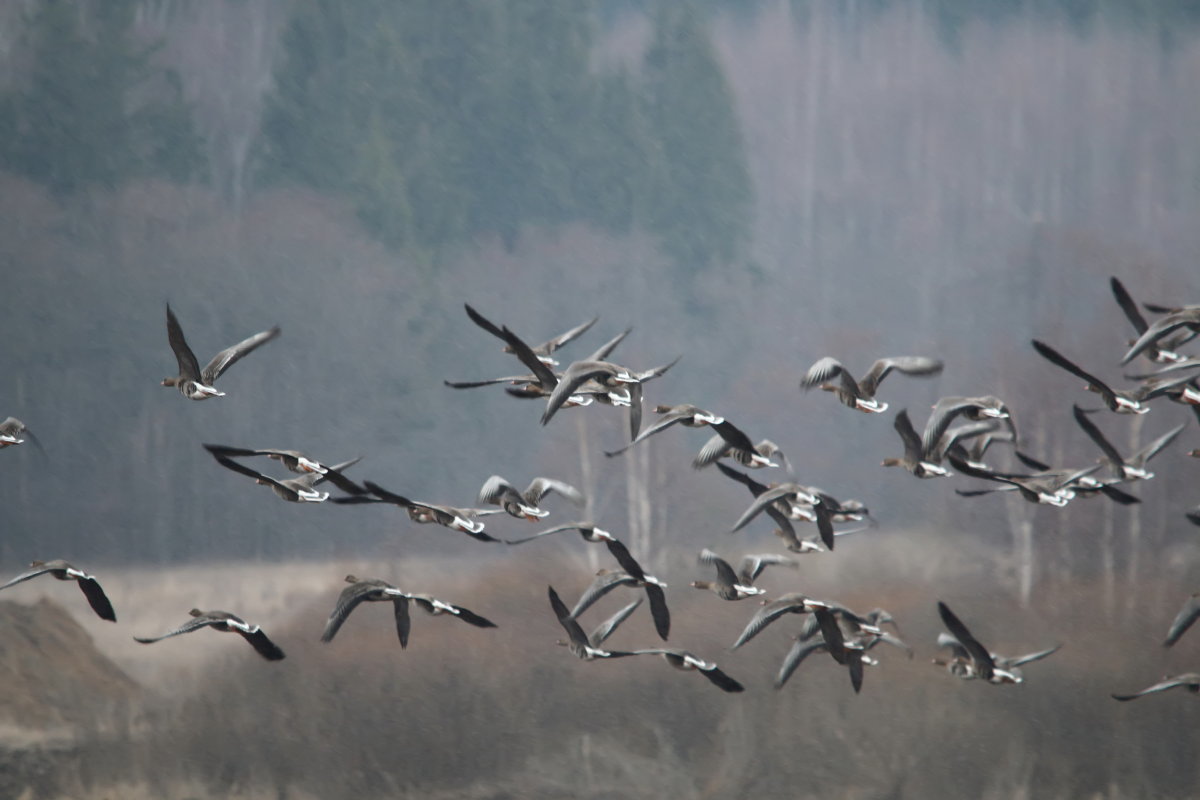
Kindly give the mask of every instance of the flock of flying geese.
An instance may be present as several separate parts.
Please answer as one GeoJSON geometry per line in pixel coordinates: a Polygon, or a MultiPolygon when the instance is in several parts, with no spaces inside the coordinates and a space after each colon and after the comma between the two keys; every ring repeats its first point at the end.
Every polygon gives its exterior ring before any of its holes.
{"type": "MultiPolygon", "coordinates": [[[[586,499],[575,486],[549,477],[535,477],[524,490],[495,474],[479,489],[475,508],[416,501],[369,481],[359,484],[344,474],[359,458],[331,465],[295,450],[203,444],[219,465],[250,478],[289,502],[392,505],[404,508],[415,524],[438,524],[481,541],[517,546],[560,532],[577,532],[585,542],[605,545],[616,567],[601,570],[570,609],[552,585],[547,588],[549,606],[568,637],[558,643],[584,661],[658,654],[677,669],[698,671],[723,692],[740,692],[745,687],[713,663],[684,649],[660,646],[625,650],[606,649],[605,642],[646,599],[657,636],[667,642],[672,624],[663,581],[647,572],[618,537],[587,520],[562,523],[518,539],[499,538],[485,532],[485,518],[498,513],[537,523],[551,513],[541,506],[550,494],[582,507],[586,499]],[[623,586],[640,594],[587,634],[579,618],[603,596],[623,586]],[[278,461],[293,477],[277,478],[244,463],[256,456],[278,461]],[[326,482],[342,493],[337,497],[317,488],[326,482]]],[[[634,370],[609,359],[629,331],[625,330],[588,356],[559,370],[553,354],[594,326],[595,318],[534,347],[465,304],[466,314],[475,324],[504,342],[504,351],[522,362],[521,373],[492,379],[444,383],[457,390],[500,384],[513,397],[545,400],[540,422],[545,425],[562,409],[599,403],[627,409],[630,442],[605,454],[611,458],[676,425],[713,431],[692,461],[696,470],[712,466],[749,489],[753,501],[730,528],[737,532],[765,513],[787,550],[796,554],[833,550],[837,537],[863,528],[836,528],[845,523],[874,523],[861,500],[840,500],[822,489],[790,481],[762,483],[743,470],[777,468],[791,476],[793,471],[781,449],[767,438],[756,442],[725,416],[688,404],[655,406],[656,420],[642,428],[643,384],[666,373],[678,360],[647,370],[634,370]],[[800,523],[814,523],[818,535],[802,538],[796,531],[800,523]]],[[[1097,462],[1080,468],[1053,468],[1018,449],[1018,431],[1007,405],[995,396],[941,398],[919,434],[905,409],[893,421],[904,455],[883,459],[883,466],[898,466],[923,479],[949,476],[953,470],[995,485],[958,491],[963,497],[1015,490],[1026,501],[1064,507],[1075,497],[1102,494],[1121,505],[1140,502],[1120,486],[1153,477],[1147,463],[1175,440],[1185,426],[1179,425],[1127,457],[1120,453],[1090,416],[1101,409],[1074,408],[1074,419],[1101,452],[1097,462]],[[1017,473],[992,468],[984,460],[990,446],[1006,443],[1031,472],[1017,473]]],[[[1137,333],[1120,362],[1124,366],[1140,356],[1158,366],[1148,373],[1128,376],[1133,388],[1115,389],[1043,341],[1033,340],[1032,347],[1048,361],[1078,377],[1116,414],[1144,414],[1159,397],[1189,406],[1200,421],[1200,359],[1178,351],[1200,332],[1200,305],[1173,308],[1143,304],[1157,319],[1150,324],[1119,280],[1111,278],[1112,294],[1137,333]]],[[[865,666],[879,663],[868,652],[881,642],[913,654],[884,609],[861,614],[837,602],[791,592],[760,604],[731,649],[738,649],[786,614],[803,615],[803,624],[774,681],[781,688],[809,654],[825,652],[847,670],[854,690],[860,691],[865,666]]],[[[401,648],[409,643],[411,603],[432,615],[447,615],[478,628],[497,627],[492,621],[460,605],[376,579],[348,576],[320,639],[329,643],[356,607],[366,601],[391,602],[401,648]]],[[[893,372],[919,378],[940,373],[944,364],[933,357],[881,357],[859,379],[833,357],[820,358],[801,378],[801,388],[828,390],[845,406],[877,415],[889,407],[876,396],[884,379],[893,372]]],[[[1050,656],[1059,646],[1013,657],[989,651],[945,603],[936,604],[945,629],[936,642],[946,655],[932,660],[954,676],[997,684],[1021,683],[1021,665],[1050,656]]],[[[224,396],[213,384],[234,363],[281,334],[274,326],[219,352],[202,370],[169,304],[166,310],[168,340],[178,364],[178,374],[161,381],[193,401],[224,396]]],[[[793,558],[776,554],[747,554],[737,567],[706,547],[698,556],[716,575],[690,584],[731,602],[766,594],[754,583],[768,565],[796,566],[793,558]]],[[[258,627],[229,612],[191,609],[189,621],[159,636],[133,638],[145,645],[205,628],[240,634],[266,660],[281,660],[285,653],[258,627]]],[[[95,577],[62,560],[37,561],[0,590],[45,574],[77,582],[93,610],[102,619],[116,622],[114,609],[95,577]]],[[[1177,687],[1200,694],[1200,672],[1171,675],[1141,691],[1112,697],[1124,701],[1177,687]]],[[[1163,646],[1170,647],[1200,618],[1200,595],[1190,597],[1171,624],[1163,646]]],[[[23,423],[11,416],[0,424],[0,448],[37,440],[23,423]]],[[[1186,513],[1189,520],[1200,526],[1199,507],[1186,513]]]]}

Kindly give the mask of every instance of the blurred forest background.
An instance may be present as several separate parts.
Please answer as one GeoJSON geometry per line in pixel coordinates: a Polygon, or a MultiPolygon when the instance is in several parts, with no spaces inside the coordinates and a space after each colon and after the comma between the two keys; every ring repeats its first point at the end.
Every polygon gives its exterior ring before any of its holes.
{"type": "MultiPolygon", "coordinates": [[[[1200,5],[1186,0],[616,0],[612,2],[317,0],[13,0],[0,5],[0,249],[6,306],[0,318],[0,416],[19,416],[46,446],[3,451],[1,566],[13,575],[33,558],[66,558],[101,577],[123,622],[101,624],[60,584],[44,586],[79,622],[37,605],[65,642],[91,637],[112,665],[27,709],[8,703],[7,772],[14,796],[342,797],[369,791],[437,797],[771,796],[916,797],[1190,797],[1200,792],[1194,726],[1172,697],[1121,707],[1106,696],[1196,666],[1187,640],[1166,657],[1157,644],[1200,568],[1185,510],[1199,503],[1196,420],[1176,406],[1096,421],[1125,449],[1188,423],[1129,508],[1101,499],[1038,510],[1010,496],[960,499],[964,478],[919,482],[878,462],[901,451],[890,413],[907,406],[918,426],[938,396],[997,394],[1012,408],[1027,451],[1057,465],[1083,465],[1097,456],[1069,413],[1092,398],[1028,346],[1036,336],[1113,382],[1130,329],[1107,288],[1114,274],[1142,301],[1200,303],[1200,5]],[[890,608],[919,654],[912,664],[892,655],[856,698],[827,664],[775,694],[768,686],[786,642],[724,652],[752,610],[685,589],[701,546],[733,555],[774,546],[767,527],[725,533],[750,500],[743,488],[687,464],[705,436],[675,429],[613,460],[602,454],[627,438],[623,415],[608,407],[569,411],[540,427],[540,404],[441,383],[522,372],[463,312],[464,301],[535,343],[600,314],[569,360],[632,325],[615,359],[640,369],[684,358],[646,391],[648,404],[695,402],[784,447],[800,481],[867,502],[881,524],[770,586],[890,608]],[[574,664],[550,644],[562,634],[545,605],[545,583],[576,593],[603,559],[572,538],[503,551],[410,523],[392,508],[289,505],[215,464],[199,443],[302,449],[328,462],[364,456],[349,473],[422,500],[467,507],[488,475],[560,477],[588,491],[590,513],[671,583],[681,643],[719,661],[750,688],[732,699],[658,664],[574,664]],[[428,622],[402,655],[388,631],[356,618],[333,646],[314,641],[346,571],[414,582],[498,620],[498,632],[428,622]],[[1069,642],[1016,690],[956,683],[928,665],[941,597],[1007,652],[1069,642]],[[805,369],[826,354],[861,372],[880,355],[943,357],[942,376],[885,383],[888,414],[861,416],[797,385],[805,369]],[[163,319],[170,301],[199,359],[275,323],[284,334],[221,378],[226,397],[195,404],[157,383],[175,370],[163,319]],[[242,643],[181,641],[140,649],[128,639],[178,624],[192,605],[230,609],[268,628],[291,656],[279,665],[256,664],[242,643]],[[73,730],[29,755],[29,730],[73,730]],[[56,758],[80,766],[53,776],[38,768],[56,758]]],[[[0,646],[0,668],[31,681],[13,642],[0,646]]],[[[493,524],[500,536],[527,531],[509,518],[493,524]]]]}

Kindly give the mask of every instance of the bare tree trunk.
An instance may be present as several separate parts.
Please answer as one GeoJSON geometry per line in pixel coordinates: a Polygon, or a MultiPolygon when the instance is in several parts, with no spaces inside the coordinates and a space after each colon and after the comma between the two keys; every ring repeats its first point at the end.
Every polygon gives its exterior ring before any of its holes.
{"type": "MultiPolygon", "coordinates": [[[[577,439],[579,447],[581,483],[580,488],[585,497],[584,520],[594,520],[597,489],[592,460],[592,450],[587,422],[588,414],[578,413],[574,415],[576,421],[577,439]]],[[[585,548],[589,572],[595,572],[599,567],[599,553],[596,547],[585,548]]]]}
{"type": "Polygon", "coordinates": [[[1101,554],[1103,574],[1103,597],[1105,615],[1111,615],[1114,607],[1116,578],[1115,573],[1114,534],[1115,530],[1114,515],[1114,503],[1105,503],[1103,515],[1101,541],[1101,554]]]}
{"type": "MultiPolygon", "coordinates": [[[[1142,531],[1142,519],[1141,504],[1129,506],[1130,513],[1129,522],[1129,544],[1128,565],[1126,579],[1127,613],[1132,613],[1139,594],[1135,591],[1137,586],[1140,569],[1140,558],[1142,531]]],[[[1145,415],[1133,415],[1129,430],[1131,451],[1136,449],[1137,443],[1141,440],[1142,430],[1145,415]]]]}
{"type": "Polygon", "coordinates": [[[650,531],[653,515],[653,508],[649,498],[648,484],[649,472],[649,446],[642,446],[628,451],[626,457],[626,479],[627,509],[629,524],[629,541],[631,551],[638,560],[644,563],[649,563],[651,555],[650,548],[650,531]]]}

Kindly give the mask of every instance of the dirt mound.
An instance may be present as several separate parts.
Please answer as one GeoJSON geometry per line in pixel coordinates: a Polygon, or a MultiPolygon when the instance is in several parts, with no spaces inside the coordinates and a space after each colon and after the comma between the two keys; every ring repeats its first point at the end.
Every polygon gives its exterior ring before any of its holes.
{"type": "Polygon", "coordinates": [[[90,635],[57,603],[44,599],[32,605],[0,601],[0,685],[6,688],[0,695],[0,733],[11,735],[18,731],[34,732],[83,726],[102,726],[116,715],[122,715],[139,692],[139,686],[96,648],[90,635]]]}

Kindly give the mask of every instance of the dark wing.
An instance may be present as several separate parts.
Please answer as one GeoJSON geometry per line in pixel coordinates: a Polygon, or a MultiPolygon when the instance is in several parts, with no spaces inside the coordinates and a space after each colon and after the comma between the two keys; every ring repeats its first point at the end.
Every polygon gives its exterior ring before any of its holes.
{"type": "MultiPolygon", "coordinates": [[[[794,488],[790,483],[780,486],[768,489],[757,495],[751,504],[735,523],[731,531],[736,532],[742,529],[760,513],[764,511],[770,512],[774,507],[775,502],[794,494],[794,488]]],[[[772,518],[777,519],[773,514],[772,518]]]]}
{"type": "Polygon", "coordinates": [[[757,481],[745,473],[734,469],[722,463],[718,462],[716,465],[719,470],[728,477],[746,486],[756,498],[770,488],[757,481]]]}
{"type": "Polygon", "coordinates": [[[926,423],[922,437],[922,451],[933,452],[954,419],[966,411],[977,407],[977,403],[970,398],[956,397],[944,397],[937,401],[926,423]]]}
{"type": "Polygon", "coordinates": [[[176,357],[180,376],[188,380],[201,381],[201,374],[197,359],[187,343],[180,325],[168,303],[166,309],[167,328],[169,344],[176,357]]]}
{"type": "Polygon", "coordinates": [[[553,353],[560,347],[570,342],[588,330],[598,321],[599,317],[597,316],[590,320],[571,329],[549,340],[537,348],[549,355],[553,353]]]}
{"type": "Polygon", "coordinates": [[[443,383],[451,388],[460,389],[476,388],[480,387],[505,383],[528,383],[534,381],[537,377],[529,373],[529,375],[511,376],[475,381],[454,381],[444,380],[443,383]]]}
{"type": "Polygon", "coordinates": [[[408,507],[418,506],[421,505],[407,498],[394,493],[379,486],[370,481],[364,481],[364,485],[367,490],[382,500],[393,504],[408,507]]]}
{"type": "Polygon", "coordinates": [[[899,435],[904,446],[906,457],[918,462],[923,459],[923,448],[922,441],[916,432],[907,414],[907,410],[903,409],[896,414],[893,426],[899,435]]]}
{"type": "Polygon", "coordinates": [[[1139,498],[1128,493],[1110,484],[1099,486],[1097,490],[1111,500],[1121,505],[1129,505],[1138,504],[1142,502],[1139,498]]]}
{"type": "Polygon", "coordinates": [[[109,600],[98,582],[92,576],[76,578],[79,586],[92,608],[100,618],[110,621],[116,622],[116,614],[109,600]]]}
{"type": "Polygon", "coordinates": [[[580,625],[570,614],[552,586],[548,586],[548,595],[551,606],[558,620],[567,633],[571,642],[581,646],[590,646],[587,637],[580,625]]]}
{"type": "Polygon", "coordinates": [[[1094,423],[1090,420],[1086,411],[1077,405],[1073,405],[1073,415],[1078,425],[1096,444],[1115,467],[1124,464],[1125,460],[1094,423]]]}
{"type": "Polygon", "coordinates": [[[700,672],[712,683],[724,691],[733,693],[744,691],[744,686],[739,682],[720,670],[715,664],[707,668],[700,668],[700,672]]]}
{"type": "Polygon", "coordinates": [[[393,598],[393,611],[397,634],[402,648],[406,648],[411,625],[411,621],[409,611],[409,601],[408,597],[398,596],[393,598]]]}
{"type": "Polygon", "coordinates": [[[856,694],[860,692],[863,681],[864,671],[864,663],[861,652],[857,650],[853,650],[848,653],[846,666],[849,672],[853,690],[856,694]]]}
{"type": "Polygon", "coordinates": [[[752,584],[762,573],[767,565],[781,565],[796,568],[799,564],[793,559],[785,556],[774,554],[751,554],[743,557],[740,567],[739,577],[745,583],[752,584]]]}
{"type": "Polygon", "coordinates": [[[720,434],[714,434],[702,447],[692,461],[693,468],[700,469],[714,463],[719,465],[719,459],[728,452],[730,445],[720,434]]]}
{"type": "Polygon", "coordinates": [[[1020,450],[1014,450],[1014,453],[1021,462],[1030,468],[1040,472],[1047,472],[1052,470],[1049,464],[1041,461],[1020,450]]]}
{"type": "Polygon", "coordinates": [[[272,642],[260,628],[256,628],[249,633],[236,628],[234,629],[265,659],[273,661],[283,659],[286,655],[277,645],[272,642]]]}
{"type": "Polygon", "coordinates": [[[231,366],[243,357],[264,344],[279,336],[281,332],[280,326],[274,326],[268,330],[253,335],[236,344],[217,353],[205,367],[202,373],[203,382],[210,385],[231,366]]]}
{"type": "Polygon", "coordinates": [[[637,581],[627,573],[616,571],[599,574],[580,597],[569,615],[573,619],[578,617],[599,599],[617,586],[623,584],[633,584],[637,581]]]}
{"type": "Polygon", "coordinates": [[[468,304],[464,302],[464,307],[469,318],[480,327],[498,338],[504,339],[501,329],[480,314],[468,304]]]}
{"type": "Polygon", "coordinates": [[[528,502],[535,505],[546,495],[553,492],[562,496],[576,506],[585,505],[586,499],[582,492],[567,483],[546,477],[536,477],[525,491],[523,498],[528,502]]]}
{"type": "Polygon", "coordinates": [[[1021,665],[1043,659],[1056,652],[1063,646],[1061,644],[1044,650],[1005,659],[1005,668],[1021,666],[1021,665]]]}
{"type": "Polygon", "coordinates": [[[134,636],[134,640],[140,643],[147,644],[154,643],[175,636],[192,632],[219,622],[224,621],[219,619],[207,616],[198,616],[192,618],[181,626],[169,632],[157,637],[150,638],[146,638],[134,636]]]}
{"type": "Polygon", "coordinates": [[[1200,307],[1188,307],[1167,315],[1157,320],[1148,327],[1134,343],[1119,363],[1125,365],[1139,354],[1148,349],[1161,338],[1181,327],[1186,327],[1194,329],[1200,325],[1200,307]]]}
{"type": "Polygon", "coordinates": [[[642,405],[643,401],[643,389],[641,381],[629,385],[629,404],[628,417],[631,440],[636,439],[640,431],[643,411],[642,405]]]}
{"type": "Polygon", "coordinates": [[[468,609],[454,604],[450,604],[455,611],[452,615],[473,626],[484,628],[496,628],[496,624],[468,609]]]}
{"type": "MultiPolygon", "coordinates": [[[[295,493],[295,490],[288,486],[283,482],[257,471],[250,467],[219,454],[213,451],[213,455],[217,462],[226,468],[246,476],[259,480],[263,480],[291,492],[295,493]]],[[[310,473],[314,478],[317,477],[316,473],[310,473]]],[[[291,479],[299,481],[304,478],[291,479]]]]}
{"type": "Polygon", "coordinates": [[[589,638],[592,647],[599,648],[621,623],[631,615],[643,602],[643,598],[637,598],[634,602],[630,603],[600,624],[591,634],[589,638]]]}
{"type": "Polygon", "coordinates": [[[831,655],[839,664],[847,665],[849,655],[844,642],[844,637],[836,618],[832,611],[824,608],[817,608],[813,613],[831,655]]]}
{"type": "Polygon", "coordinates": [[[1132,459],[1140,460],[1143,463],[1147,462],[1173,441],[1184,428],[1184,425],[1180,425],[1164,434],[1141,449],[1132,459]]]}
{"type": "Polygon", "coordinates": [[[832,518],[832,504],[822,496],[821,502],[812,507],[821,540],[829,551],[833,551],[835,542],[835,533],[832,518]]]}
{"type": "Polygon", "coordinates": [[[605,544],[623,570],[636,580],[640,581],[644,580],[646,576],[642,567],[632,555],[624,544],[618,540],[605,540],[605,544]]]}
{"type": "Polygon", "coordinates": [[[320,639],[323,642],[330,642],[351,613],[355,609],[371,595],[379,591],[381,587],[379,585],[363,582],[348,585],[342,589],[334,609],[329,618],[320,639]]]}
{"type": "Polygon", "coordinates": [[[969,630],[949,608],[943,602],[939,601],[938,606],[939,615],[950,632],[968,652],[971,656],[980,677],[985,680],[990,680],[994,670],[994,664],[989,651],[973,636],[969,630]]]}
{"type": "Polygon", "coordinates": [[[688,406],[688,410],[670,412],[660,417],[652,424],[638,434],[628,444],[614,451],[605,451],[605,455],[610,457],[618,455],[643,440],[655,434],[664,430],[682,420],[692,416],[693,412],[688,406]]]}
{"type": "Polygon", "coordinates": [[[553,527],[536,533],[530,536],[514,540],[503,540],[506,544],[513,545],[521,544],[547,535],[570,530],[579,530],[583,523],[577,522],[570,522],[553,527]]]}
{"type": "Polygon", "coordinates": [[[1,586],[0,590],[7,588],[19,583],[29,580],[58,568],[60,568],[52,565],[42,565],[26,571],[18,575],[1,586]]]}
{"type": "Polygon", "coordinates": [[[893,370],[913,376],[928,376],[938,374],[943,370],[944,364],[941,360],[926,357],[914,356],[880,358],[876,360],[866,375],[859,381],[859,385],[863,392],[870,396],[874,395],[883,379],[893,370]]]}
{"type": "Polygon", "coordinates": [[[829,648],[824,640],[806,641],[797,638],[782,663],[775,681],[775,688],[781,688],[786,683],[793,673],[808,656],[815,652],[829,648]]]}
{"type": "Polygon", "coordinates": [[[544,362],[540,360],[527,343],[506,327],[502,327],[498,334],[501,338],[505,340],[511,350],[526,367],[530,369],[539,384],[548,389],[552,388],[558,383],[558,379],[551,368],[544,362]]]}
{"type": "Polygon", "coordinates": [[[843,388],[856,396],[862,395],[858,384],[840,362],[831,357],[823,357],[813,364],[801,379],[801,388],[810,389],[827,382],[836,377],[840,378],[843,388]]]}
{"type": "Polygon", "coordinates": [[[1084,380],[1095,388],[1100,391],[1107,401],[1111,403],[1115,397],[1113,390],[1105,383],[1092,374],[1087,372],[1044,343],[1037,340],[1031,340],[1033,346],[1038,353],[1051,362],[1084,380]]]}
{"type": "Polygon", "coordinates": [[[668,640],[670,629],[670,613],[665,601],[665,594],[661,586],[654,584],[645,584],[645,589],[649,602],[651,613],[656,631],[662,640],[668,640]]]}
{"type": "Polygon", "coordinates": [[[350,495],[365,495],[368,491],[343,475],[343,471],[361,460],[361,456],[326,468],[326,472],[315,479],[313,485],[319,484],[327,480],[343,491],[350,495]]]}
{"type": "Polygon", "coordinates": [[[754,452],[754,446],[748,436],[740,429],[727,420],[713,424],[710,426],[732,447],[737,450],[745,452],[754,452]]]}
{"type": "Polygon", "coordinates": [[[492,474],[485,482],[478,493],[476,502],[480,503],[499,504],[506,495],[522,500],[519,490],[501,476],[492,474]]]}
{"type": "Polygon", "coordinates": [[[1134,301],[1118,278],[1112,277],[1110,281],[1110,286],[1115,299],[1127,318],[1139,335],[1143,334],[1149,326],[1134,301]]]}
{"type": "Polygon", "coordinates": [[[568,366],[555,386],[548,399],[546,408],[543,413],[540,422],[544,425],[548,423],[558,409],[565,403],[578,387],[589,380],[612,374],[612,366],[606,362],[593,361],[595,362],[574,362],[568,366]]]}
{"type": "Polygon", "coordinates": [[[1172,647],[1200,617],[1200,594],[1193,594],[1186,602],[1177,614],[1170,627],[1166,638],[1163,643],[1163,647],[1172,647]]]}
{"type": "Polygon", "coordinates": [[[786,595],[762,606],[753,616],[731,649],[737,649],[761,632],[764,628],[784,614],[794,611],[803,604],[804,598],[799,595],[786,595]]]}
{"type": "Polygon", "coordinates": [[[632,330],[632,328],[626,328],[623,332],[614,337],[603,345],[596,351],[588,356],[586,360],[595,361],[602,361],[607,360],[612,351],[615,349],[632,330]]]}
{"type": "Polygon", "coordinates": [[[699,560],[704,563],[712,564],[716,569],[718,582],[724,585],[730,586],[739,583],[739,577],[730,564],[711,550],[703,549],[699,556],[699,560]]]}
{"type": "Polygon", "coordinates": [[[1164,678],[1162,681],[1131,695],[1110,695],[1115,699],[1121,701],[1133,700],[1148,694],[1165,691],[1182,685],[1194,692],[1200,685],[1200,674],[1194,673],[1187,673],[1182,675],[1164,678]]]}

